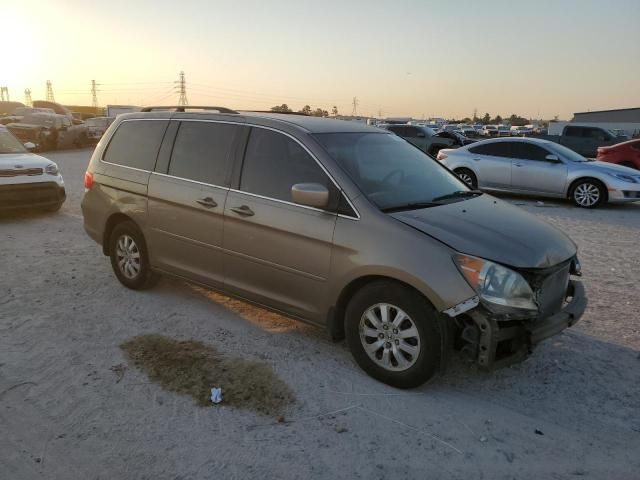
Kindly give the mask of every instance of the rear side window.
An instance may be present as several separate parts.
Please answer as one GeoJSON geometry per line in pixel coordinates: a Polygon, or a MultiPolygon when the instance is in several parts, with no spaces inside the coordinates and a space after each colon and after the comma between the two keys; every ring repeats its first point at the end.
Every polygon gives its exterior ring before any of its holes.
{"type": "Polygon", "coordinates": [[[329,188],[329,178],[311,156],[296,142],[283,134],[260,128],[252,128],[246,150],[241,179],[240,190],[275,199],[291,202],[291,187],[298,183],[318,183],[329,188]]]}
{"type": "Polygon", "coordinates": [[[515,158],[529,160],[545,161],[547,155],[551,154],[545,149],[533,144],[524,142],[510,142],[511,144],[512,156],[515,158]]]}
{"type": "Polygon", "coordinates": [[[153,170],[167,123],[166,121],[137,120],[135,121],[124,121],[119,125],[108,146],[103,156],[103,161],[125,166],[149,171],[153,170]]]}
{"type": "Polygon", "coordinates": [[[210,184],[224,186],[226,182],[232,159],[232,151],[235,140],[242,127],[229,124],[206,122],[196,122],[182,121],[178,130],[171,157],[168,174],[173,176],[210,184]]]}
{"type": "Polygon", "coordinates": [[[475,154],[479,155],[483,155],[503,157],[511,157],[511,150],[510,146],[511,142],[495,142],[476,146],[469,149],[469,151],[475,154]]]}

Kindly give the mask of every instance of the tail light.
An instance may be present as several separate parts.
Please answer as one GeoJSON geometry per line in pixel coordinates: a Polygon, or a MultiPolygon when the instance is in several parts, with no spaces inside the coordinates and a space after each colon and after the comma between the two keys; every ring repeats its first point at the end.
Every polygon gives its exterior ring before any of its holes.
{"type": "Polygon", "coordinates": [[[85,190],[89,190],[92,188],[93,182],[93,177],[92,173],[88,172],[86,172],[84,176],[84,184],[85,190]]]}
{"type": "Polygon", "coordinates": [[[443,151],[439,151],[437,155],[436,160],[441,161],[447,158],[447,156],[443,151]]]}

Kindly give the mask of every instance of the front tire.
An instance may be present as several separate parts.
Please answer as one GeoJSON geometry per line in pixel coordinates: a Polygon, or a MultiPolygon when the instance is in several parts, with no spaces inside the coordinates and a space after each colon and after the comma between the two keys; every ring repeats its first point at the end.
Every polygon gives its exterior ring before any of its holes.
{"type": "Polygon", "coordinates": [[[464,183],[468,186],[473,189],[477,189],[478,185],[477,177],[470,169],[464,168],[459,168],[454,170],[454,171],[464,183]]]}
{"type": "Polygon", "coordinates": [[[155,284],[158,277],[151,269],[145,240],[143,234],[133,222],[127,221],[117,224],[110,235],[109,246],[109,250],[112,267],[117,278],[125,287],[136,290],[140,290],[149,288],[155,284]]]}
{"type": "Polygon", "coordinates": [[[570,197],[575,205],[582,208],[595,208],[606,202],[607,196],[607,191],[602,183],[596,180],[589,179],[585,179],[577,182],[572,188],[570,193],[570,197]]]}
{"type": "Polygon", "coordinates": [[[419,386],[433,377],[439,369],[441,354],[441,335],[436,312],[426,299],[416,291],[392,281],[377,281],[367,285],[357,292],[347,306],[345,317],[345,331],[348,344],[356,362],[369,375],[382,382],[398,388],[411,388],[419,386]]]}

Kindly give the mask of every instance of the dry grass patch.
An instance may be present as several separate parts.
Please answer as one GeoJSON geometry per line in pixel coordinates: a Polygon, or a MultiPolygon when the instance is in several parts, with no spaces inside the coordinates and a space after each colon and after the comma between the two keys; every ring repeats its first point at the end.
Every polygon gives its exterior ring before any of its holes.
{"type": "Polygon", "coordinates": [[[200,406],[210,406],[211,388],[216,387],[222,388],[223,404],[251,410],[266,415],[277,415],[282,413],[286,406],[295,401],[295,397],[287,385],[275,374],[270,366],[262,363],[224,355],[216,351],[213,347],[197,341],[181,341],[159,335],[144,335],[135,337],[123,343],[121,347],[135,366],[143,370],[151,380],[158,383],[164,388],[174,392],[191,395],[200,406]]]}

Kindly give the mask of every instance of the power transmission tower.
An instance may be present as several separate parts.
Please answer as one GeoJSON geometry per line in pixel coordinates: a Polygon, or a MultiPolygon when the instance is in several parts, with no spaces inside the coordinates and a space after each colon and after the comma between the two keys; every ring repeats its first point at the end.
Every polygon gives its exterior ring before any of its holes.
{"type": "Polygon", "coordinates": [[[54,93],[53,94],[52,84],[50,80],[46,80],[46,100],[51,102],[55,102],[54,93]]]}
{"type": "Polygon", "coordinates": [[[96,109],[98,108],[97,91],[97,86],[99,86],[99,84],[97,84],[95,80],[91,80],[91,84],[92,104],[93,108],[96,109]]]}
{"type": "Polygon", "coordinates": [[[378,118],[382,118],[382,109],[379,108],[378,113],[378,118]]]}
{"type": "Polygon", "coordinates": [[[4,86],[5,87],[0,87],[0,100],[3,101],[8,101],[10,100],[9,96],[8,87],[4,86]]]}
{"type": "Polygon", "coordinates": [[[357,115],[357,111],[358,101],[356,97],[353,97],[352,106],[353,104],[352,115],[352,116],[356,116],[357,115]]]}
{"type": "Polygon", "coordinates": [[[181,106],[187,106],[188,102],[186,92],[186,84],[185,75],[182,70],[179,74],[179,80],[175,82],[176,88],[179,94],[178,105],[181,106]]]}
{"type": "Polygon", "coordinates": [[[30,107],[33,105],[31,95],[31,91],[28,87],[24,92],[25,96],[25,104],[30,107]]]}

